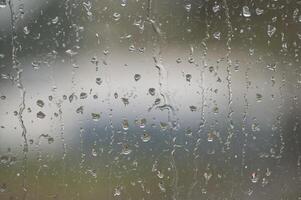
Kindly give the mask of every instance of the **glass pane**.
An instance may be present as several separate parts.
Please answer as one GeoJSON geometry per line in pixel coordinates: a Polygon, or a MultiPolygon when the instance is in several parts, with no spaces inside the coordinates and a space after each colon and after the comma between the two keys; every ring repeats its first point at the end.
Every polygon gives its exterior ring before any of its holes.
{"type": "Polygon", "coordinates": [[[301,0],[232,0],[60,0],[0,0],[0,199],[21,199],[25,200],[52,199],[74,200],[125,199],[170,199],[174,200],[223,199],[301,199],[301,144],[300,103],[301,69],[300,60],[301,38],[301,0]]]}

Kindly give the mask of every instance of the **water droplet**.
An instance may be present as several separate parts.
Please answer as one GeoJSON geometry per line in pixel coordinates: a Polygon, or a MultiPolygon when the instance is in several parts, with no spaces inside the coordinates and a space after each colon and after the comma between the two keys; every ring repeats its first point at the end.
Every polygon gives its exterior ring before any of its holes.
{"type": "Polygon", "coordinates": [[[139,128],[140,127],[141,128],[145,128],[147,120],[144,118],[140,120],[139,128]]]}
{"type": "Polygon", "coordinates": [[[0,163],[5,164],[7,164],[9,161],[9,157],[5,155],[2,155],[0,158],[0,163]]]}
{"type": "Polygon", "coordinates": [[[128,148],[130,147],[126,144],[124,145],[123,146],[121,154],[124,155],[129,155],[132,151],[132,150],[128,148]]]}
{"type": "Polygon", "coordinates": [[[157,175],[160,179],[164,178],[164,174],[159,170],[157,170],[157,175]]]}
{"type": "Polygon", "coordinates": [[[259,8],[255,8],[257,9],[255,10],[257,15],[262,15],[264,12],[264,10],[259,8]]]}
{"type": "Polygon", "coordinates": [[[23,29],[24,34],[28,35],[30,32],[30,31],[26,25],[23,29]]]}
{"type": "Polygon", "coordinates": [[[42,108],[44,106],[44,102],[41,100],[37,100],[36,104],[40,107],[42,108]]]}
{"type": "Polygon", "coordinates": [[[178,64],[182,62],[181,58],[178,58],[176,61],[178,64]]]}
{"type": "Polygon", "coordinates": [[[161,101],[160,98],[156,98],[154,104],[156,105],[160,104],[161,101]]]}
{"type": "Polygon", "coordinates": [[[77,54],[78,53],[70,49],[69,49],[65,51],[68,55],[73,56],[77,54]]]}
{"type": "Polygon", "coordinates": [[[188,12],[190,12],[190,11],[192,7],[192,5],[190,4],[186,4],[185,6],[185,10],[188,12]]]}
{"type": "Polygon", "coordinates": [[[214,13],[217,13],[220,9],[220,5],[217,4],[213,6],[212,9],[214,13]]]}
{"type": "Polygon", "coordinates": [[[118,187],[114,189],[114,194],[112,195],[116,196],[120,196],[121,194],[121,189],[118,187]]]}
{"type": "Polygon", "coordinates": [[[56,17],[51,20],[52,24],[56,24],[57,23],[59,19],[57,15],[56,17]]]}
{"type": "Polygon", "coordinates": [[[97,77],[99,78],[96,78],[96,83],[99,85],[101,85],[102,81],[101,78],[97,77]]]}
{"type": "Polygon", "coordinates": [[[166,190],[163,184],[163,183],[160,182],[158,185],[161,191],[162,192],[166,192],[166,190]]]}
{"type": "Polygon", "coordinates": [[[80,99],[86,99],[88,95],[86,94],[88,93],[83,92],[81,93],[80,94],[80,99]]]}
{"type": "Polygon", "coordinates": [[[221,38],[221,33],[219,32],[215,32],[214,34],[213,32],[213,37],[218,40],[222,39],[221,38]]]}
{"type": "Polygon", "coordinates": [[[186,74],[185,78],[186,76],[186,81],[189,82],[191,81],[192,75],[190,74],[186,74]]]}
{"type": "Polygon", "coordinates": [[[261,102],[263,98],[263,96],[261,94],[257,93],[256,96],[256,100],[257,102],[261,102]]]}
{"type": "Polygon", "coordinates": [[[127,2],[127,0],[121,0],[121,6],[124,7],[126,6],[127,2]]]}
{"type": "Polygon", "coordinates": [[[129,103],[129,102],[128,98],[122,98],[122,101],[126,107],[129,103]]]}
{"type": "Polygon", "coordinates": [[[81,114],[83,114],[83,106],[80,106],[80,107],[76,109],[76,113],[81,114]]]}
{"type": "Polygon", "coordinates": [[[129,51],[132,52],[134,52],[136,49],[134,45],[130,45],[129,47],[129,51]]]}
{"type": "Polygon", "coordinates": [[[150,134],[149,134],[145,132],[146,133],[143,133],[142,137],[141,135],[141,139],[143,142],[147,142],[150,141],[151,137],[150,134]]]}
{"type": "Polygon", "coordinates": [[[197,109],[197,107],[195,106],[191,106],[189,107],[191,111],[191,112],[195,112],[197,109]]]}
{"type": "Polygon", "coordinates": [[[207,141],[209,142],[213,142],[215,134],[213,132],[209,132],[208,134],[207,141]]]}
{"type": "Polygon", "coordinates": [[[168,124],[164,122],[160,122],[160,127],[162,131],[164,131],[168,128],[168,124]]]}
{"type": "Polygon", "coordinates": [[[0,0],[0,8],[4,8],[8,5],[7,4],[6,0],[0,0]]]}
{"type": "Polygon", "coordinates": [[[37,118],[41,119],[45,118],[46,115],[42,112],[40,110],[37,114],[37,118]]]}
{"type": "Polygon", "coordinates": [[[121,15],[120,14],[115,12],[113,15],[113,19],[116,21],[118,21],[120,19],[121,15]]]}
{"type": "Polygon", "coordinates": [[[137,81],[141,79],[141,75],[139,74],[135,74],[134,76],[134,80],[137,81]]]}
{"type": "Polygon", "coordinates": [[[34,70],[38,70],[39,68],[40,62],[36,61],[33,61],[31,64],[34,70]]]}
{"type": "Polygon", "coordinates": [[[276,28],[274,26],[268,25],[267,32],[268,36],[271,37],[273,36],[276,31],[276,28]]]}
{"type": "Polygon", "coordinates": [[[246,17],[250,17],[251,15],[250,10],[248,6],[243,6],[243,16],[246,17]]]}
{"type": "Polygon", "coordinates": [[[155,88],[149,88],[149,94],[153,96],[155,95],[155,90],[156,92],[155,88]]]}
{"type": "Polygon", "coordinates": [[[97,153],[95,149],[93,147],[92,149],[92,153],[91,151],[92,156],[96,157],[97,155],[97,153]]]}
{"type": "Polygon", "coordinates": [[[123,130],[125,130],[125,131],[129,129],[129,125],[128,120],[123,120],[122,125],[123,130]]]}
{"type": "Polygon", "coordinates": [[[93,121],[99,121],[100,117],[100,114],[98,113],[91,113],[91,114],[93,121]]]}
{"type": "Polygon", "coordinates": [[[54,142],[54,138],[52,137],[48,137],[48,144],[52,144],[54,142]]]}
{"type": "Polygon", "coordinates": [[[258,177],[257,173],[255,172],[254,171],[251,175],[251,182],[253,183],[257,183],[259,178],[258,177]]]}
{"type": "Polygon", "coordinates": [[[118,97],[118,93],[116,91],[114,94],[114,98],[117,99],[118,97]]]}

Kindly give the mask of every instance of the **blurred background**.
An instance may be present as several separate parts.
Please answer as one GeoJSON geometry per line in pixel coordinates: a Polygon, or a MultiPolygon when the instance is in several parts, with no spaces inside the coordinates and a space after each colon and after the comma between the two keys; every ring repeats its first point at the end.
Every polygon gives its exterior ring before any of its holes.
{"type": "Polygon", "coordinates": [[[177,200],[222,199],[301,199],[301,110],[300,103],[301,69],[300,60],[301,38],[301,0],[293,0],[127,0],[0,0],[0,199],[46,200],[51,199],[73,200],[126,199],[138,200],[165,199],[177,200]]]}

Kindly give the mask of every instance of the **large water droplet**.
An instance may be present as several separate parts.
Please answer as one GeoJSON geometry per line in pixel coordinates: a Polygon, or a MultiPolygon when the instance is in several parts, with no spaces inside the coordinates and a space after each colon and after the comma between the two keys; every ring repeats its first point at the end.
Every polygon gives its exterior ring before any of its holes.
{"type": "Polygon", "coordinates": [[[5,8],[7,5],[7,1],[5,0],[0,0],[0,8],[5,8]]]}
{"type": "Polygon", "coordinates": [[[141,135],[141,139],[143,142],[147,142],[150,141],[151,137],[150,134],[149,134],[145,132],[146,133],[143,133],[142,137],[141,135]]]}
{"type": "Polygon", "coordinates": [[[243,6],[243,16],[246,17],[250,17],[251,15],[250,10],[248,6],[243,6]]]}

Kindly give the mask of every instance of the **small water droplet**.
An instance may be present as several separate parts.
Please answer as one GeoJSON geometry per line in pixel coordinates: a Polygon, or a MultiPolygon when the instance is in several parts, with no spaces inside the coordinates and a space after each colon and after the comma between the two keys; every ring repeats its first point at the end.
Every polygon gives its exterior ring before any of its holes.
{"type": "Polygon", "coordinates": [[[91,151],[92,156],[96,157],[97,155],[97,153],[95,149],[93,147],[92,149],[92,153],[91,151]]]}
{"type": "Polygon", "coordinates": [[[122,101],[126,107],[129,103],[129,102],[128,98],[122,98],[122,101]]]}
{"type": "Polygon", "coordinates": [[[192,7],[192,5],[190,4],[186,4],[185,6],[185,10],[188,12],[190,12],[190,11],[192,7]]]}
{"type": "Polygon", "coordinates": [[[164,187],[163,183],[160,182],[158,185],[161,191],[162,192],[166,192],[166,188],[164,187]]]}
{"type": "Polygon", "coordinates": [[[36,61],[33,61],[31,64],[34,70],[38,70],[39,68],[40,62],[36,61]]]}
{"type": "Polygon", "coordinates": [[[57,23],[59,19],[57,15],[56,17],[51,20],[52,24],[56,24],[57,23]]]}
{"type": "Polygon", "coordinates": [[[37,114],[37,118],[41,119],[45,118],[46,115],[41,111],[40,110],[37,114]]]}
{"type": "Polygon", "coordinates": [[[263,96],[261,94],[257,93],[256,96],[256,100],[257,102],[261,102],[263,98],[263,96]]]}
{"type": "Polygon", "coordinates": [[[96,78],[96,83],[99,85],[101,85],[102,81],[101,78],[97,77],[99,78],[96,78]]]}
{"type": "Polygon", "coordinates": [[[197,109],[197,107],[195,106],[191,106],[189,107],[191,111],[191,112],[195,112],[197,109]]]}
{"type": "Polygon", "coordinates": [[[259,178],[258,177],[257,173],[255,172],[254,171],[251,175],[251,182],[253,183],[257,183],[259,178]]]}
{"type": "Polygon", "coordinates": [[[126,144],[124,144],[122,150],[121,154],[124,155],[129,155],[132,151],[132,150],[128,148],[130,147],[126,144]]]}
{"type": "Polygon", "coordinates": [[[209,142],[213,142],[215,134],[213,132],[209,132],[208,134],[207,141],[209,142]]]}
{"type": "Polygon", "coordinates": [[[276,31],[276,28],[274,26],[268,25],[267,32],[268,36],[271,37],[273,36],[276,31]]]}
{"type": "Polygon", "coordinates": [[[156,92],[155,88],[149,88],[149,94],[153,96],[155,95],[155,90],[156,92]]]}
{"type": "Polygon", "coordinates": [[[91,113],[91,114],[93,121],[99,121],[100,117],[100,114],[98,113],[91,113]]]}
{"type": "Polygon", "coordinates": [[[217,4],[213,6],[212,9],[214,13],[217,13],[220,9],[220,5],[217,4]]]}
{"type": "Polygon", "coordinates": [[[185,78],[186,76],[186,81],[189,82],[191,81],[192,75],[190,74],[186,74],[185,78]]]}
{"type": "Polygon", "coordinates": [[[137,81],[141,79],[141,75],[139,74],[135,74],[134,76],[134,80],[137,81]]]}
{"type": "Polygon", "coordinates": [[[121,189],[118,187],[114,189],[114,194],[112,195],[116,196],[120,196],[121,194],[121,189]]]}
{"type": "Polygon", "coordinates": [[[214,34],[213,32],[213,37],[218,40],[222,39],[221,38],[221,33],[219,32],[215,32],[214,34]]]}
{"type": "Polygon", "coordinates": [[[116,91],[114,94],[114,98],[117,99],[118,97],[118,93],[116,91]]]}
{"type": "Polygon", "coordinates": [[[132,52],[134,52],[136,49],[134,45],[130,45],[129,47],[129,51],[132,52]]]}
{"type": "Polygon", "coordinates": [[[30,31],[26,25],[23,29],[24,34],[28,35],[30,32],[30,31]]]}
{"type": "Polygon", "coordinates": [[[42,100],[37,100],[36,104],[40,107],[42,108],[45,104],[44,103],[42,100]]]}
{"type": "Polygon", "coordinates": [[[81,93],[80,94],[80,99],[86,99],[88,95],[86,94],[88,93],[83,92],[81,93]]]}
{"type": "Polygon", "coordinates": [[[128,120],[123,120],[122,125],[123,130],[125,130],[125,131],[129,129],[129,125],[128,120]]]}
{"type": "Polygon", "coordinates": [[[124,7],[126,6],[127,2],[127,0],[121,0],[121,6],[124,7]]]}
{"type": "Polygon", "coordinates": [[[264,12],[264,10],[259,8],[255,8],[257,9],[255,11],[257,15],[262,15],[264,12]]]}
{"type": "Polygon", "coordinates": [[[83,106],[80,106],[80,107],[76,109],[76,113],[81,114],[83,114],[83,106]]]}
{"type": "Polygon", "coordinates": [[[118,21],[120,19],[121,15],[120,14],[115,12],[113,15],[113,19],[116,21],[118,21]]]}

